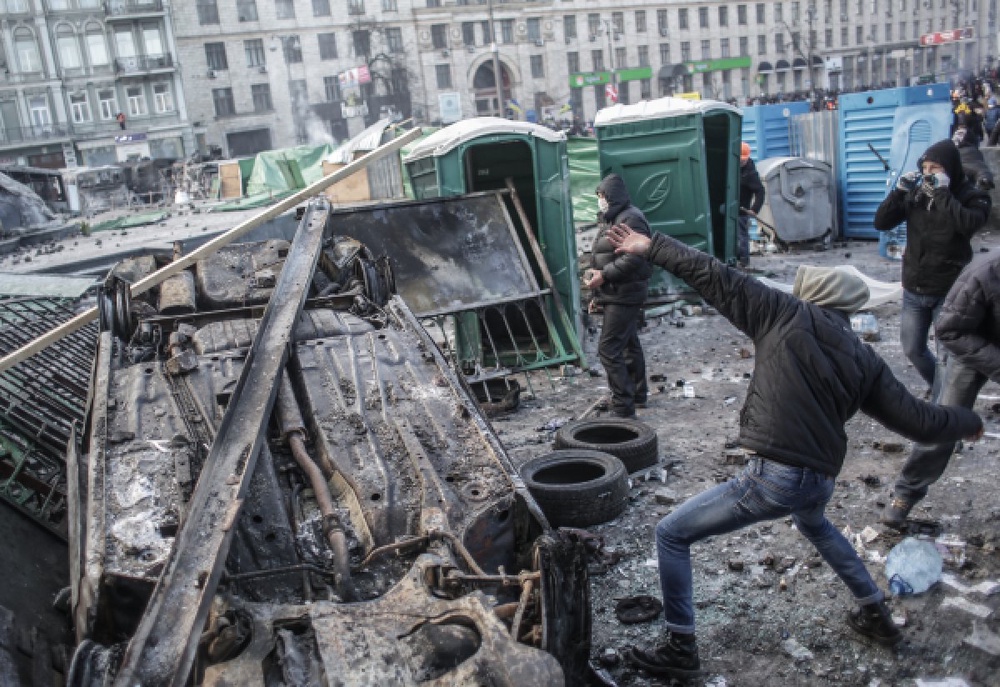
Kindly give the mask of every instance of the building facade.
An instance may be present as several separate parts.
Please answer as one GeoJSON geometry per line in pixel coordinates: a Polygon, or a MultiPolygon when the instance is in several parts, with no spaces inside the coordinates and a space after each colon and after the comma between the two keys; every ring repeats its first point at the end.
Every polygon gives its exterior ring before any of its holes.
{"type": "Polygon", "coordinates": [[[504,115],[520,119],[588,121],[614,98],[625,103],[683,93],[743,103],[759,96],[907,84],[917,76],[991,67],[997,54],[997,0],[788,0],[746,3],[583,0],[519,1],[483,0],[147,0],[0,0],[0,162],[52,167],[103,164],[137,157],[179,157],[217,145],[231,158],[298,144],[341,141],[382,117],[439,125],[478,115],[504,115]]]}
{"type": "Polygon", "coordinates": [[[177,158],[193,151],[194,140],[188,123],[173,39],[170,8],[160,0],[0,0],[0,164],[17,164],[53,168],[104,165],[136,158],[177,158]]]}

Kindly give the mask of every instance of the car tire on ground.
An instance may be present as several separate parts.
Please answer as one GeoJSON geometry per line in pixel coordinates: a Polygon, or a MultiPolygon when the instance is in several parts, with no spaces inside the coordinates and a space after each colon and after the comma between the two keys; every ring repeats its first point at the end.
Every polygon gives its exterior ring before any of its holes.
{"type": "Polygon", "coordinates": [[[599,524],[614,519],[626,509],[628,498],[628,481],[626,469],[619,459],[607,453],[577,449],[556,450],[528,461],[519,469],[528,489],[553,527],[569,526],[581,527],[599,524]]]}
{"type": "Polygon", "coordinates": [[[656,465],[658,458],[658,447],[657,436],[651,427],[637,420],[624,418],[608,418],[597,420],[582,420],[568,423],[556,431],[554,446],[557,450],[569,448],[606,452],[619,458],[625,466],[628,474],[656,465]]]}

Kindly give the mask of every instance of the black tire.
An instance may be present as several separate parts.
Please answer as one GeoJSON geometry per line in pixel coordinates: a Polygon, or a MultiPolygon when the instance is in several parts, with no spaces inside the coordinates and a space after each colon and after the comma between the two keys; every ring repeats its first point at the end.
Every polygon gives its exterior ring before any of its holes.
{"type": "Polygon", "coordinates": [[[554,445],[556,449],[578,449],[604,452],[615,456],[625,465],[627,472],[632,473],[653,466],[658,462],[658,445],[657,436],[651,427],[637,420],[624,418],[609,418],[597,420],[582,420],[568,423],[557,430],[554,445]]]}
{"type": "Polygon", "coordinates": [[[553,527],[569,526],[581,527],[599,524],[614,519],[625,510],[628,500],[628,480],[625,468],[619,459],[607,453],[586,450],[570,449],[551,452],[530,460],[521,467],[520,473],[528,489],[553,527]]]}

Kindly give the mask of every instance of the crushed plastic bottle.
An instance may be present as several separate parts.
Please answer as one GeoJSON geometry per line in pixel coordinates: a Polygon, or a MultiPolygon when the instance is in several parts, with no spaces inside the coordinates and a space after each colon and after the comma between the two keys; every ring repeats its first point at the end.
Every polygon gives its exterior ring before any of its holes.
{"type": "Polygon", "coordinates": [[[886,560],[886,574],[891,592],[897,596],[922,593],[940,580],[942,573],[942,558],[936,547],[930,542],[908,537],[893,548],[889,553],[886,560]]]}

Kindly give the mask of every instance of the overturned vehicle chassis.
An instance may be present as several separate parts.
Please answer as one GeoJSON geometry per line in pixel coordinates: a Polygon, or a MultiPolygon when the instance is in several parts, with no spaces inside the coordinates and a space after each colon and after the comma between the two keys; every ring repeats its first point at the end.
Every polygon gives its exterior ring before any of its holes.
{"type": "MultiPolygon", "coordinates": [[[[72,511],[70,525],[73,609],[79,644],[69,672],[69,685],[335,685],[340,684],[537,685],[582,683],[589,652],[590,620],[585,554],[581,545],[550,529],[473,398],[394,290],[390,267],[333,225],[351,221],[316,202],[308,207],[294,240],[231,245],[130,302],[128,285],[106,289],[92,405],[86,434],[68,460],[72,511]]],[[[115,272],[140,279],[156,266],[133,263],[115,272]]]]}

